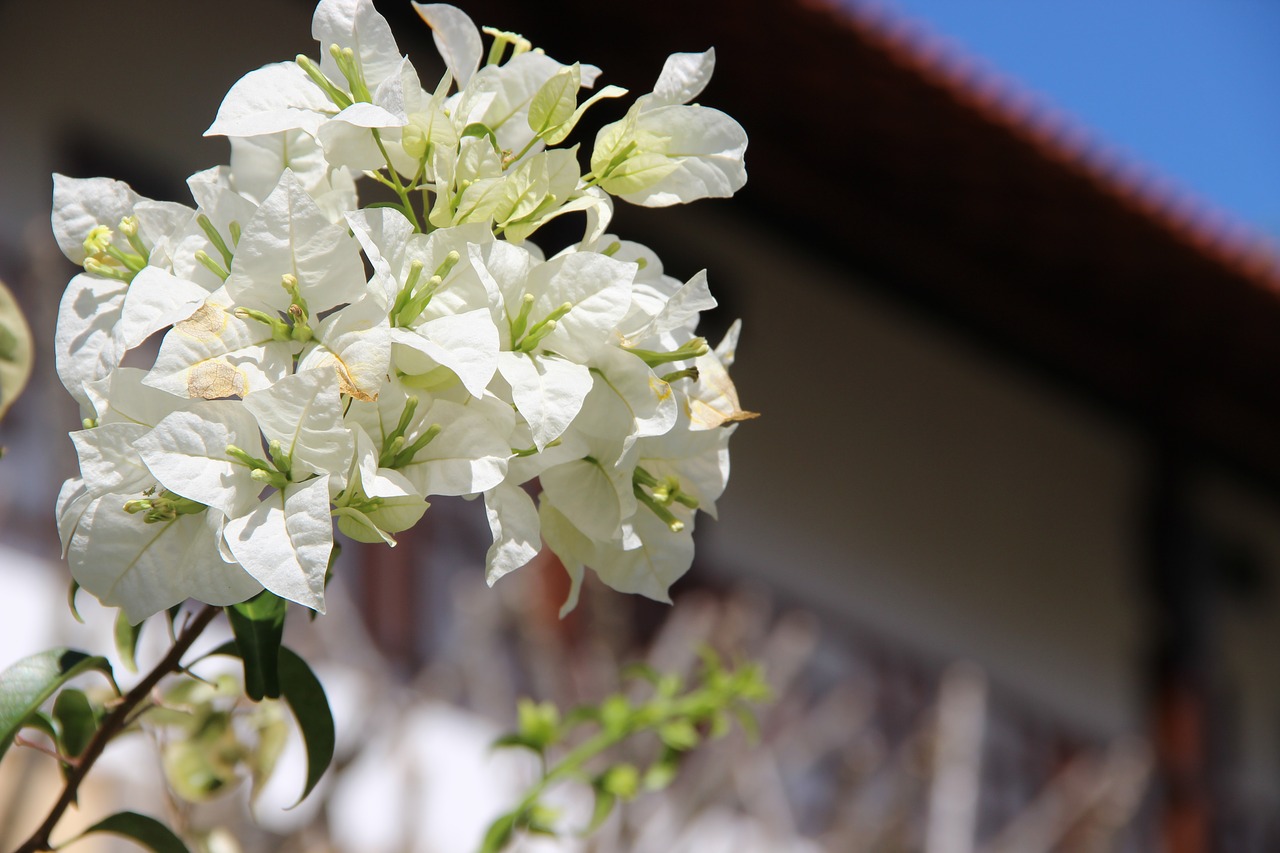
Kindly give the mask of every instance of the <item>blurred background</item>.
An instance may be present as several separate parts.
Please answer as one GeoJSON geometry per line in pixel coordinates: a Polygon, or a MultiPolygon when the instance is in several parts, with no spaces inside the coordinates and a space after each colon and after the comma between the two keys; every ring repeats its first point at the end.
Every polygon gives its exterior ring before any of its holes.
{"type": "MultiPolygon", "coordinates": [[[[748,186],[737,198],[651,212],[618,204],[615,231],[651,245],[677,278],[706,268],[721,306],[706,319],[713,343],[736,316],[745,322],[735,375],[744,407],[764,415],[738,429],[721,521],[700,524],[697,560],[668,607],[589,585],[571,618],[557,620],[564,573],[548,558],[484,590],[482,557],[489,538],[481,506],[440,501],[396,550],[350,545],[339,563],[340,605],[312,628],[295,612],[289,641],[315,663],[339,716],[339,772],[300,810],[285,812],[301,770],[246,824],[243,792],[197,810],[168,806],[191,830],[233,826],[245,850],[467,850],[530,770],[487,752],[523,694],[568,705],[602,698],[631,659],[687,671],[701,643],[766,662],[778,699],[762,713],[763,743],[748,749],[735,735],[698,753],[673,791],[640,800],[592,841],[522,849],[827,851],[1280,850],[1280,273],[1274,237],[1280,230],[1280,7],[1258,2],[944,2],[940,0],[656,0],[643,4],[477,0],[462,5],[476,22],[521,32],[556,59],[599,64],[605,81],[648,92],[668,53],[716,46],[718,70],[702,101],[734,115],[749,132],[748,186]]],[[[58,297],[73,272],[49,235],[50,173],[123,178],[148,197],[186,201],[185,176],[227,159],[225,140],[201,138],[227,88],[250,68],[314,51],[308,0],[1,2],[0,277],[14,289],[37,333],[37,376],[0,431],[0,667],[50,644],[105,638],[110,619],[86,602],[87,627],[69,620],[51,506],[76,462],[66,434],[78,421],[49,357],[58,297]]],[[[0,848],[16,839],[57,769],[33,750],[15,750],[0,771],[0,848]]],[[[87,818],[116,799],[158,813],[154,756],[103,766],[101,787],[83,796],[87,818]]],[[[429,86],[441,70],[424,25],[402,2],[376,2],[429,86]]],[[[607,101],[589,113],[597,126],[622,112],[607,101]]]]}

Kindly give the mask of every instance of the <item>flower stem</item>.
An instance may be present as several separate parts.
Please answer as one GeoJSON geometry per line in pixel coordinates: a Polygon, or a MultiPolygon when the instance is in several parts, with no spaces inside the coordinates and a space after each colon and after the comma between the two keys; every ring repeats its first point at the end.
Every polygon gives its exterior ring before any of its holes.
{"type": "Polygon", "coordinates": [[[152,690],[163,677],[181,668],[181,659],[193,643],[218,614],[221,608],[206,604],[188,623],[164,658],[136,685],[123,698],[103,721],[76,764],[68,774],[63,792],[43,823],[15,853],[36,853],[53,850],[49,839],[54,829],[68,807],[76,801],[78,788],[109,742],[124,730],[134,708],[148,698],[152,690]]]}

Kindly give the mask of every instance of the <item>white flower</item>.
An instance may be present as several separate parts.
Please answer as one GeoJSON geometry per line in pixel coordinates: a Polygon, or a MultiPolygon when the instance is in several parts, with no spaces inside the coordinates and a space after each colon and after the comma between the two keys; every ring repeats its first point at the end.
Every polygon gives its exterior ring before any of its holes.
{"type": "Polygon", "coordinates": [[[713,50],[702,54],[675,54],[668,58],[652,94],[638,99],[624,119],[600,129],[591,158],[592,173],[601,188],[632,203],[652,207],[668,206],[707,197],[729,197],[746,183],[744,156],[748,138],[739,124],[721,111],[687,103],[699,94],[710,78],[714,62],[713,50]]]}

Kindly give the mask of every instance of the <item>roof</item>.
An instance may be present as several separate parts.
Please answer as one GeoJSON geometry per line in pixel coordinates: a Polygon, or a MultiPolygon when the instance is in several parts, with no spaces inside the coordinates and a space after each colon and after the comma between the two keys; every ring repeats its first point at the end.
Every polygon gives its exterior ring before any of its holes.
{"type": "Polygon", "coordinates": [[[716,46],[718,70],[704,100],[736,117],[748,129],[750,182],[732,209],[760,217],[938,316],[945,317],[1158,432],[1235,463],[1280,485],[1280,264],[1267,243],[1097,146],[1086,134],[914,27],[890,15],[829,0],[698,0],[696,16],[687,0],[647,0],[646,4],[560,2],[548,26],[548,5],[491,0],[467,5],[474,19],[523,31],[554,56],[581,58],[603,66],[608,80],[645,92],[667,52],[716,46]]]}

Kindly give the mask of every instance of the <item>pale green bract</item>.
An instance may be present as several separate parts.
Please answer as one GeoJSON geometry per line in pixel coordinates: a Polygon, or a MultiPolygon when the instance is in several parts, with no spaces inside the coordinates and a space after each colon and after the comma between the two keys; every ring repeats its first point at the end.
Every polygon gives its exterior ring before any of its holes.
{"type": "Polygon", "coordinates": [[[189,597],[220,606],[246,600],[263,589],[323,613],[336,524],[349,537],[392,545],[441,496],[481,496],[494,540],[484,559],[489,583],[533,560],[547,542],[572,576],[571,609],[587,566],[614,588],[662,600],[691,563],[697,509],[711,512],[728,479],[731,424],[747,418],[727,373],[736,349],[737,326],[714,352],[695,332],[700,313],[716,306],[703,272],[684,283],[665,274],[654,252],[608,233],[615,198],[652,207],[732,194],[744,184],[746,136],[738,124],[717,110],[693,104],[712,76],[714,52],[671,55],[653,88],[596,137],[585,174],[577,145],[562,146],[592,107],[627,93],[614,85],[594,90],[600,68],[554,60],[518,37],[500,33],[489,49],[466,13],[445,4],[416,4],[449,71],[427,89],[369,0],[321,0],[312,25],[320,53],[252,71],[231,87],[207,133],[230,138],[230,163],[191,176],[192,206],[146,200],[118,181],[54,176],[53,228],[62,251],[84,270],[70,282],[60,308],[56,341],[57,373],[82,410],[84,428],[72,434],[81,469],[58,496],[58,528],[76,582],[136,622],[189,597]],[[552,218],[583,213],[583,238],[549,259],[531,239],[552,218]],[[355,182],[364,175],[385,185],[398,201],[361,208],[355,182]],[[122,367],[126,353],[163,334],[151,368],[122,367]]]}

